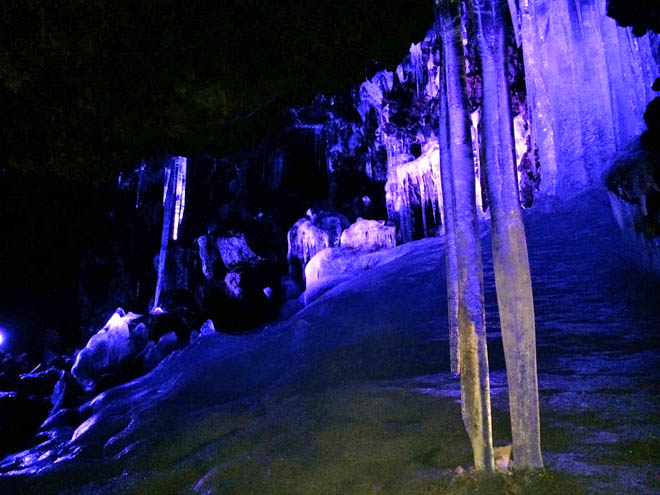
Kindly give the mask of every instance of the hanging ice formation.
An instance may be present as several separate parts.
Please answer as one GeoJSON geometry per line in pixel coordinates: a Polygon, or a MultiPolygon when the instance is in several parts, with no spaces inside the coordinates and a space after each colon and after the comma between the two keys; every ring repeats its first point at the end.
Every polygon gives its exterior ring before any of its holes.
{"type": "Polygon", "coordinates": [[[304,272],[304,268],[313,256],[322,250],[330,246],[330,241],[328,233],[314,225],[308,218],[300,218],[289,231],[287,237],[288,249],[287,254],[287,258],[290,263],[295,260],[299,261],[304,272]]]}
{"type": "Polygon", "coordinates": [[[383,70],[361,85],[357,107],[363,123],[372,109],[376,114],[378,127],[375,133],[375,146],[383,149],[386,155],[387,167],[386,177],[375,177],[371,167],[366,167],[366,172],[372,180],[385,180],[386,200],[389,222],[397,226],[399,241],[406,242],[418,236],[434,235],[442,224],[441,214],[442,210],[439,164],[440,160],[437,141],[430,130],[431,120],[431,100],[439,96],[440,68],[437,63],[438,59],[435,32],[431,29],[423,41],[411,44],[408,54],[396,70],[397,86],[412,86],[419,106],[426,109],[419,115],[419,119],[406,126],[390,124],[390,109],[386,97],[394,88],[394,74],[383,70]],[[412,153],[413,146],[418,146],[422,151],[421,157],[412,153]]]}
{"type": "Polygon", "coordinates": [[[443,202],[441,189],[440,156],[437,139],[433,136],[424,146],[423,153],[417,159],[399,164],[394,164],[388,168],[388,180],[386,184],[386,201],[389,219],[397,219],[401,241],[406,242],[413,240],[414,226],[414,213],[419,211],[424,237],[429,236],[429,226],[437,228],[442,225],[443,202]],[[430,207],[432,218],[427,218],[428,207],[430,207]]]}
{"type": "Polygon", "coordinates": [[[168,261],[170,236],[176,241],[185,206],[185,186],[187,167],[187,158],[182,156],[170,157],[164,172],[163,215],[163,224],[161,238],[161,244],[158,261],[157,285],[154,298],[153,309],[159,307],[160,296],[168,287],[167,265],[168,261]]]}
{"type": "Polygon", "coordinates": [[[417,96],[419,96],[419,88],[420,84],[423,80],[423,56],[421,47],[421,43],[412,43],[409,50],[410,55],[410,59],[413,69],[413,74],[415,78],[417,96]]]}
{"type": "Polygon", "coordinates": [[[165,173],[163,197],[163,205],[165,206],[167,199],[169,183],[171,178],[174,177],[174,219],[171,232],[172,239],[177,241],[179,227],[182,221],[185,207],[185,194],[187,166],[187,158],[182,156],[174,157],[174,165],[171,170],[169,167],[165,169],[165,173]]]}
{"type": "Polygon", "coordinates": [[[144,184],[143,184],[146,172],[146,163],[143,159],[140,166],[137,170],[137,175],[138,175],[136,187],[136,195],[135,208],[138,209],[140,205],[141,201],[142,191],[144,184]]]}
{"type": "Polygon", "coordinates": [[[541,191],[544,195],[567,194],[599,181],[603,172],[615,154],[639,136],[644,128],[643,115],[647,104],[654,96],[651,86],[658,73],[648,34],[640,38],[635,37],[629,28],[618,27],[615,20],[606,16],[606,0],[575,2],[571,0],[523,0],[519,2],[508,2],[515,8],[512,16],[517,36],[522,45],[531,128],[531,149],[538,148],[542,174],[541,191]]]}

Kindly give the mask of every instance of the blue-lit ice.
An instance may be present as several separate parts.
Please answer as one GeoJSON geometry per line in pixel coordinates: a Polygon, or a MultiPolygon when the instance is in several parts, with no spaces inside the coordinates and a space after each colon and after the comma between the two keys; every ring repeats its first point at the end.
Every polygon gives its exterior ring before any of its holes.
{"type": "Polygon", "coordinates": [[[655,95],[651,89],[654,80],[659,74],[648,35],[638,38],[633,35],[630,28],[619,28],[615,20],[606,16],[606,0],[574,2],[570,0],[530,0],[520,3],[520,34],[524,59],[528,106],[531,114],[531,144],[538,147],[542,179],[540,186],[543,195],[569,195],[589,184],[597,184],[616,152],[624,150],[644,129],[643,114],[647,104],[655,95]]]}
{"type": "Polygon", "coordinates": [[[388,179],[385,187],[388,218],[398,224],[402,242],[410,242],[413,238],[413,226],[415,212],[422,220],[424,237],[429,235],[429,227],[433,226],[436,232],[442,224],[443,205],[441,184],[440,155],[437,139],[431,138],[425,143],[422,154],[416,159],[402,163],[392,162],[388,167],[388,179]],[[430,208],[431,218],[427,218],[427,212],[430,208]]]}
{"type": "Polygon", "coordinates": [[[356,221],[347,229],[343,231],[340,242],[340,246],[345,249],[351,249],[365,251],[373,251],[385,248],[391,248],[396,246],[396,236],[395,227],[390,225],[385,225],[385,220],[369,220],[358,217],[356,221]]]}
{"type": "MultiPolygon", "coordinates": [[[[278,479],[278,462],[291,462],[300,467],[299,483],[312,483],[319,474],[299,459],[300,426],[311,420],[311,432],[337,433],[353,423],[326,423],[337,402],[330,401],[324,414],[299,416],[299,401],[312,403],[324,391],[342,401],[342,387],[359,386],[368,394],[373,390],[402,390],[396,410],[366,409],[364,440],[352,440],[351,446],[372,453],[396,439],[402,428],[411,433],[424,419],[417,408],[420,394],[442,403],[458,397],[458,383],[449,374],[444,283],[444,253],[441,238],[430,238],[373,253],[390,259],[338,284],[289,319],[260,332],[236,337],[212,332],[164,359],[150,374],[101,393],[85,407],[90,416],[72,427],[59,427],[43,434],[41,445],[0,461],[0,488],[5,493],[42,493],[44,481],[68,494],[135,492],[137,486],[155,488],[166,474],[183,481],[190,490],[196,485],[218,493],[225,486],[240,486],[243,493],[258,493],[248,487],[250,480],[265,484],[260,493],[269,493],[267,471],[272,468],[273,482],[278,479]],[[232,478],[238,467],[252,465],[258,478],[232,478]],[[369,428],[370,415],[387,415],[386,430],[369,428]],[[409,407],[416,413],[410,423],[398,423],[399,413],[409,407]],[[20,478],[20,473],[40,473],[37,479],[20,478]]],[[[647,384],[660,379],[660,355],[651,345],[660,324],[657,302],[640,292],[634,301],[629,297],[639,281],[621,255],[617,228],[603,192],[580,197],[553,211],[528,210],[526,222],[535,294],[542,412],[547,436],[565,430],[581,432],[570,445],[571,454],[546,448],[545,456],[552,469],[580,475],[597,472],[604,493],[619,493],[621,479],[632,479],[644,489],[644,473],[631,466],[603,462],[602,455],[617,441],[657,434],[657,402],[647,384]],[[599,418],[594,426],[574,420],[574,416],[599,418]]],[[[486,249],[485,279],[494,411],[506,411],[506,382],[496,314],[492,261],[486,249]]],[[[302,442],[313,446],[310,460],[324,467],[323,449],[313,433],[302,442]]],[[[412,472],[392,473],[413,481],[429,470],[412,462],[412,472]]],[[[333,460],[355,476],[364,476],[353,460],[340,458],[333,460]]],[[[456,405],[455,433],[461,436],[460,407],[456,405]]],[[[115,316],[111,327],[121,326],[122,316],[115,316]]]]}
{"type": "Polygon", "coordinates": [[[172,229],[172,239],[176,240],[178,236],[178,231],[184,216],[186,187],[187,163],[187,157],[177,156],[175,159],[176,181],[175,190],[175,202],[174,221],[172,229]]]}
{"type": "Polygon", "coordinates": [[[77,355],[71,371],[73,375],[84,388],[89,391],[93,390],[98,379],[105,374],[117,372],[143,348],[146,343],[139,339],[134,338],[129,330],[129,323],[140,316],[130,312],[126,313],[119,307],[105,325],[93,336],[89,340],[86,345],[77,355]]]}
{"type": "Polygon", "coordinates": [[[176,156],[167,158],[167,165],[164,169],[163,204],[163,218],[157,274],[157,281],[153,303],[152,307],[157,307],[160,302],[160,295],[169,289],[170,282],[167,268],[170,261],[170,237],[175,241],[178,236],[178,232],[183,218],[185,206],[185,191],[187,168],[187,158],[182,156],[176,156]]]}
{"type": "MultiPolygon", "coordinates": [[[[217,250],[226,268],[231,269],[243,264],[252,264],[257,263],[262,259],[256,255],[248,245],[243,233],[237,232],[230,236],[220,236],[217,240],[217,250]]],[[[208,266],[208,262],[205,264],[208,266]]]]}

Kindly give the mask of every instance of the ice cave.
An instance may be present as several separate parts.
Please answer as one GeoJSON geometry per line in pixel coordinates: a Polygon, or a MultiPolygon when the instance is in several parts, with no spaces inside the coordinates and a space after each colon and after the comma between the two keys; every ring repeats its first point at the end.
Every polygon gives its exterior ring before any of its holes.
{"type": "Polygon", "coordinates": [[[660,4],[654,1],[592,0],[442,0],[278,2],[47,1],[7,2],[0,17],[0,108],[3,148],[0,172],[0,494],[356,494],[660,494],[660,4]]]}

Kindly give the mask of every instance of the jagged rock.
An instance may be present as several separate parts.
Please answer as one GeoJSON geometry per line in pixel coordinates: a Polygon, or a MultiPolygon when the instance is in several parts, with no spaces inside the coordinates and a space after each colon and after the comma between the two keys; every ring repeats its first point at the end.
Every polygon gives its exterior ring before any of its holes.
{"type": "Polygon", "coordinates": [[[247,244],[243,233],[239,232],[230,236],[218,238],[216,244],[221,258],[227,269],[231,270],[242,264],[256,264],[262,259],[254,253],[247,244]]]}
{"type": "Polygon", "coordinates": [[[94,389],[99,379],[104,375],[117,372],[141,351],[140,344],[136,339],[132,338],[129,329],[129,323],[140,316],[132,313],[125,314],[120,307],[108,321],[105,326],[89,339],[85,347],[77,355],[71,373],[87,392],[94,389]]]}
{"type": "Polygon", "coordinates": [[[198,237],[197,242],[199,249],[199,256],[201,261],[203,274],[207,280],[212,280],[215,275],[214,265],[216,264],[219,258],[215,243],[210,237],[209,235],[198,237]]]}
{"type": "MultiPolygon", "coordinates": [[[[180,342],[184,342],[188,339],[191,329],[185,318],[186,313],[183,309],[171,312],[165,312],[156,314],[152,313],[140,318],[138,325],[143,322],[148,332],[148,339],[156,342],[164,335],[172,331],[176,333],[177,337],[180,342]]],[[[137,331],[133,328],[132,332],[137,331]]]]}
{"type": "Polygon", "coordinates": [[[162,356],[165,356],[173,351],[177,347],[178,341],[176,333],[172,331],[167,333],[161,337],[156,345],[157,349],[162,356]]]}
{"type": "Polygon", "coordinates": [[[47,399],[18,392],[0,392],[0,436],[0,456],[26,448],[33,437],[34,432],[47,416],[50,405],[47,399]]]}
{"type": "Polygon", "coordinates": [[[341,236],[341,247],[349,249],[368,251],[372,251],[384,248],[396,247],[396,231],[395,227],[386,225],[384,220],[367,220],[362,218],[358,218],[355,223],[343,232],[341,236]]]}
{"type": "Polygon", "coordinates": [[[603,176],[615,220],[623,232],[628,256],[646,271],[660,275],[660,157],[642,148],[638,142],[618,154],[612,166],[603,176]]]}
{"type": "Polygon", "coordinates": [[[82,415],[76,408],[66,408],[59,410],[53,414],[49,415],[47,419],[42,424],[40,427],[41,430],[48,430],[57,428],[78,426],[82,421],[82,415]]]}
{"type": "Polygon", "coordinates": [[[237,299],[241,299],[243,295],[243,291],[240,285],[241,281],[241,274],[238,272],[229,272],[225,277],[224,281],[227,294],[230,298],[237,299]]]}
{"type": "Polygon", "coordinates": [[[349,220],[342,214],[336,211],[328,210],[317,208],[310,208],[307,212],[308,217],[314,225],[324,231],[328,234],[329,247],[333,247],[339,245],[341,234],[350,224],[349,220]]]}
{"type": "Polygon", "coordinates": [[[19,390],[29,395],[35,395],[45,397],[51,394],[55,385],[60,378],[60,375],[62,371],[54,368],[50,368],[41,372],[22,374],[19,377],[19,390]]]}
{"type": "Polygon", "coordinates": [[[69,371],[65,370],[61,372],[59,379],[53,388],[50,400],[52,405],[51,414],[63,408],[74,407],[77,402],[77,398],[84,392],[77,380],[73,377],[69,371]]]}
{"type": "Polygon", "coordinates": [[[297,299],[300,294],[302,290],[299,283],[292,277],[288,275],[286,275],[281,278],[280,282],[280,286],[282,291],[283,298],[286,300],[293,299],[297,299]]]}
{"type": "Polygon", "coordinates": [[[137,343],[141,343],[145,346],[149,338],[149,330],[142,321],[133,327],[129,327],[129,329],[131,336],[137,343]]]}
{"type": "Polygon", "coordinates": [[[189,343],[191,344],[195,342],[199,339],[200,335],[200,332],[196,330],[193,330],[190,335],[189,343]]]}
{"type": "Polygon", "coordinates": [[[157,348],[154,342],[150,341],[145,348],[143,355],[143,365],[144,371],[148,373],[152,370],[162,361],[163,357],[157,348]]]}

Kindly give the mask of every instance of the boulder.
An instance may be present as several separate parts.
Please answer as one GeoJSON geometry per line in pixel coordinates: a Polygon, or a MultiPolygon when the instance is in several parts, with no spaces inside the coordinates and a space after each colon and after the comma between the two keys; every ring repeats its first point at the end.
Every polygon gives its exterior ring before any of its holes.
{"type": "Polygon", "coordinates": [[[85,347],[77,355],[71,373],[86,391],[92,391],[100,378],[104,375],[121,371],[122,367],[126,365],[142,350],[140,341],[132,337],[129,328],[129,323],[140,316],[132,313],[127,314],[119,307],[102,329],[90,338],[85,347]]]}
{"type": "Polygon", "coordinates": [[[197,242],[199,250],[199,256],[201,261],[203,274],[207,280],[212,280],[215,275],[214,265],[218,262],[219,256],[214,241],[209,234],[198,238],[197,242]]]}
{"type": "Polygon", "coordinates": [[[233,299],[241,299],[243,295],[243,290],[241,287],[241,272],[228,272],[226,275],[224,280],[227,296],[233,299]]]}
{"type": "Polygon", "coordinates": [[[144,371],[148,373],[152,370],[161,362],[163,357],[158,350],[154,342],[150,341],[145,348],[143,354],[143,365],[144,371]]]}
{"type": "Polygon", "coordinates": [[[262,259],[251,250],[247,243],[243,233],[239,232],[232,235],[218,238],[216,243],[219,254],[226,268],[231,270],[243,264],[253,265],[260,262],[262,259]]]}
{"type": "Polygon", "coordinates": [[[178,344],[177,336],[175,332],[171,331],[162,336],[159,340],[156,346],[157,349],[162,356],[166,356],[174,350],[175,350],[178,344]]]}

